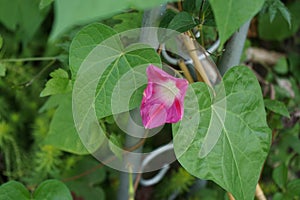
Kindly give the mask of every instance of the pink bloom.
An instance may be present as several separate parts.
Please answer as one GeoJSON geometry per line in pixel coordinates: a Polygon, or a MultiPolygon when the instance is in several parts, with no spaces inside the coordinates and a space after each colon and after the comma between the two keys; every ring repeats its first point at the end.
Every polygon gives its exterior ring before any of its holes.
{"type": "Polygon", "coordinates": [[[146,71],[148,78],[148,83],[147,87],[144,91],[141,106],[141,114],[143,125],[148,129],[154,128],[162,125],[166,123],[175,123],[182,119],[183,115],[183,107],[184,99],[188,85],[187,80],[173,77],[162,70],[152,65],[149,65],[146,71]]]}

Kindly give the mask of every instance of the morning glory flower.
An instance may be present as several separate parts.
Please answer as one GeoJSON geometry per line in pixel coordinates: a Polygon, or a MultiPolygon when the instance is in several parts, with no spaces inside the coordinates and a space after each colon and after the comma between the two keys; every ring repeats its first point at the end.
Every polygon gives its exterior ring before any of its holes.
{"type": "Polygon", "coordinates": [[[175,123],[182,119],[183,115],[183,110],[184,99],[188,85],[187,80],[173,77],[159,68],[153,65],[149,65],[146,70],[147,75],[148,79],[148,84],[146,88],[143,93],[143,98],[141,104],[141,114],[143,125],[148,129],[154,128],[162,125],[166,123],[175,123]]]}

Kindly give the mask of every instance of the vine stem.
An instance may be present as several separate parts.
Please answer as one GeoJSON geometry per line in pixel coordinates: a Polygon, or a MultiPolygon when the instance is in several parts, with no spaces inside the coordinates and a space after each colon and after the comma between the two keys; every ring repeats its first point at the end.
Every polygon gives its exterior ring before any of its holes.
{"type": "Polygon", "coordinates": [[[27,58],[13,58],[5,59],[1,59],[0,62],[19,62],[34,61],[42,61],[57,60],[57,57],[31,57],[27,58]]]}
{"type": "MultiPolygon", "coordinates": [[[[99,164],[92,168],[88,170],[83,172],[83,173],[70,177],[61,180],[64,182],[67,182],[75,180],[92,173],[96,170],[101,168],[105,165],[110,163],[116,159],[118,157],[116,156],[115,155],[108,158],[102,163],[99,164]]],[[[138,143],[130,147],[124,149],[123,154],[124,155],[135,150],[139,148],[144,144],[146,139],[144,138],[142,138],[138,143]]]]}

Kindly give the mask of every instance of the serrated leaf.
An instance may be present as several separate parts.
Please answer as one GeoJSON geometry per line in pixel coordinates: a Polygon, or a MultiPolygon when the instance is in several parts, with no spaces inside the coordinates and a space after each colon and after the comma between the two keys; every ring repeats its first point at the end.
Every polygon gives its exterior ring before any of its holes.
{"type": "Polygon", "coordinates": [[[218,31],[219,31],[220,41],[222,46],[230,36],[248,20],[252,18],[261,8],[263,6],[264,0],[257,0],[247,1],[249,0],[229,1],[225,3],[223,2],[225,1],[215,0],[209,0],[211,6],[213,11],[218,31]]]}
{"type": "Polygon", "coordinates": [[[71,46],[70,44],[69,62],[72,74],[72,79],[75,79],[78,70],[83,61],[92,50],[99,44],[103,41],[116,34],[117,34],[117,32],[111,28],[103,24],[96,23],[94,24],[88,25],[78,32],[72,41],[71,46]]]}
{"type": "Polygon", "coordinates": [[[265,99],[264,102],[265,105],[267,109],[268,109],[276,113],[289,118],[290,116],[290,115],[286,107],[282,102],[275,100],[265,99]]]}
{"type": "Polygon", "coordinates": [[[161,0],[143,1],[137,0],[121,1],[101,0],[103,1],[93,0],[86,0],[83,4],[81,0],[55,0],[55,17],[53,29],[51,33],[50,40],[53,40],[60,36],[63,32],[69,29],[75,25],[81,25],[93,21],[107,18],[113,15],[121,12],[129,8],[145,9],[160,5],[169,2],[168,0],[161,0]]]}
{"type": "Polygon", "coordinates": [[[50,95],[61,94],[66,93],[71,91],[71,81],[69,80],[69,76],[67,72],[62,69],[58,69],[50,73],[50,75],[52,78],[47,82],[45,87],[41,93],[40,96],[42,97],[50,95]]]}
{"type": "Polygon", "coordinates": [[[283,164],[280,165],[273,170],[272,177],[276,184],[282,189],[284,189],[287,182],[288,171],[287,167],[283,164]]]}
{"type": "Polygon", "coordinates": [[[114,30],[120,33],[121,32],[128,30],[137,28],[141,27],[142,22],[142,18],[143,14],[142,12],[128,12],[130,13],[125,13],[118,15],[114,16],[113,19],[116,20],[120,20],[120,22],[113,26],[114,30]]]}
{"type": "Polygon", "coordinates": [[[275,17],[278,13],[279,10],[281,14],[285,19],[288,23],[291,28],[291,18],[290,14],[288,10],[285,6],[281,1],[282,0],[267,0],[264,5],[263,10],[262,8],[262,13],[269,14],[270,18],[270,22],[272,23],[275,17]]]}
{"type": "Polygon", "coordinates": [[[31,196],[29,192],[24,185],[19,182],[15,181],[10,181],[0,186],[0,199],[3,200],[17,200],[15,199],[30,200],[31,198],[31,196]]]}
{"type": "Polygon", "coordinates": [[[167,30],[161,29],[158,30],[159,40],[160,43],[163,43],[170,38],[172,34],[176,34],[179,32],[184,32],[189,30],[198,25],[198,24],[192,15],[184,11],[176,14],[176,13],[170,10],[168,10],[161,21],[159,27],[170,29],[178,32],[174,33],[176,32],[171,32],[167,30]]]}
{"type": "MultiPolygon", "coordinates": [[[[66,95],[60,96],[59,105],[54,115],[50,124],[50,129],[44,143],[52,145],[61,150],[69,152],[76,154],[87,154],[89,153],[86,149],[82,143],[80,138],[76,130],[73,118],[72,111],[72,94],[64,94],[66,95]]],[[[90,138],[92,140],[98,141],[100,146],[102,142],[98,140],[100,139],[93,138],[93,133],[91,133],[90,138]]]]}
{"type": "Polygon", "coordinates": [[[280,6],[278,8],[282,15],[284,19],[288,22],[289,26],[290,29],[291,27],[291,16],[288,10],[283,3],[279,0],[278,1],[280,6]]]}
{"type": "Polygon", "coordinates": [[[71,200],[73,199],[70,192],[66,186],[61,182],[57,180],[48,180],[41,183],[34,192],[33,196],[35,200],[43,200],[47,199],[48,200],[54,200],[58,199],[63,200],[71,200]]]}
{"type": "Polygon", "coordinates": [[[189,30],[198,25],[198,24],[192,15],[187,12],[184,12],[184,11],[175,15],[173,19],[170,22],[167,28],[170,29],[180,32],[184,32],[189,30]]]}
{"type": "Polygon", "coordinates": [[[293,1],[292,3],[288,4],[287,5],[287,9],[291,16],[291,27],[288,22],[282,14],[281,15],[277,14],[272,22],[270,22],[268,13],[263,13],[259,15],[258,22],[258,31],[260,38],[267,40],[279,40],[279,41],[289,37],[296,33],[300,26],[300,20],[296,20],[300,18],[300,11],[299,13],[300,6],[300,2],[298,1],[293,1]],[[277,28],[280,27],[280,29],[277,28]]]}
{"type": "Polygon", "coordinates": [[[6,74],[6,68],[4,64],[0,62],[0,77],[4,77],[6,74]]]}
{"type": "Polygon", "coordinates": [[[223,78],[224,90],[222,90],[222,85],[217,86],[216,90],[216,96],[208,86],[203,83],[199,83],[191,84],[187,92],[184,104],[184,116],[181,122],[173,125],[173,138],[175,154],[182,166],[190,173],[199,178],[212,180],[229,192],[231,192],[236,199],[251,200],[254,198],[255,190],[260,174],[262,166],[265,160],[269,150],[271,142],[271,132],[266,123],[266,117],[260,85],[252,71],[245,67],[234,67],[229,70],[223,78]],[[203,149],[208,151],[203,153],[203,149]]]}

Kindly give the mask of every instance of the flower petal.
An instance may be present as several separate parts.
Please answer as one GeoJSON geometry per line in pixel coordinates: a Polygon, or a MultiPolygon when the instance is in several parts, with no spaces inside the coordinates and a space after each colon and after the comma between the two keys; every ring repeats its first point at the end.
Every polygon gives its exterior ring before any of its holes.
{"type": "Polygon", "coordinates": [[[175,123],[182,119],[183,115],[183,103],[186,92],[188,86],[188,82],[184,79],[176,78],[168,74],[159,68],[158,68],[150,64],[146,71],[148,78],[148,84],[143,94],[143,97],[141,105],[141,111],[142,119],[143,123],[146,128],[154,128],[161,125],[165,123],[175,123]]]}
{"type": "Polygon", "coordinates": [[[153,104],[155,105],[151,105],[151,107],[147,109],[140,109],[143,110],[148,110],[148,112],[142,112],[142,118],[145,128],[149,129],[157,127],[162,125],[166,122],[167,114],[165,107],[161,104],[153,104]]]}

